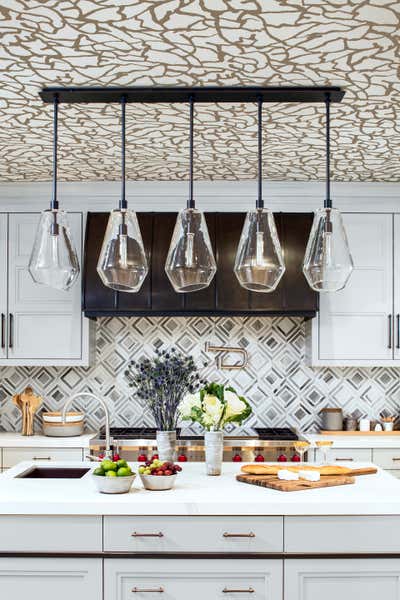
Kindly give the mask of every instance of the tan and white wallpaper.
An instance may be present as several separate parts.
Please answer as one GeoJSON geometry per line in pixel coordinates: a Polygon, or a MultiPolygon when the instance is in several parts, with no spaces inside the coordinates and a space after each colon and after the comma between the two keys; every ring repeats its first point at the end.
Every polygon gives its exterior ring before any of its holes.
{"type": "MultiPolygon", "coordinates": [[[[51,175],[51,107],[43,105],[37,93],[45,85],[222,85],[342,85],[346,91],[345,101],[332,109],[334,179],[345,181],[400,181],[400,58],[399,43],[400,5],[395,0],[138,0],[0,0],[0,181],[46,181],[51,175]]],[[[188,177],[188,112],[185,106],[129,105],[128,110],[128,177],[132,180],[179,180],[188,177]]],[[[251,105],[202,105],[196,109],[196,178],[201,179],[250,179],[256,176],[256,107],[251,105]]],[[[60,178],[71,181],[110,180],[119,178],[119,112],[117,106],[62,106],[60,122],[60,178]]],[[[324,177],[323,109],[320,105],[265,105],[265,177],[278,180],[312,180],[324,177]]]]}

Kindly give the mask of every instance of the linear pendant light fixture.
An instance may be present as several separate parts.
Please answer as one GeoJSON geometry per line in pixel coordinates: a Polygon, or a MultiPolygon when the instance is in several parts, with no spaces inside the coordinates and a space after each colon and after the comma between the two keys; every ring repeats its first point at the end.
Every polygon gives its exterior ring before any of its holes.
{"type": "Polygon", "coordinates": [[[189,151],[190,155],[189,170],[189,197],[187,203],[187,207],[178,214],[165,265],[165,271],[175,291],[179,293],[185,293],[198,291],[209,286],[216,272],[216,264],[204,214],[196,209],[193,193],[193,161],[194,115],[194,102],[192,96],[189,100],[190,115],[189,132],[189,151]]]}
{"type": "Polygon", "coordinates": [[[53,182],[51,203],[49,209],[42,212],[36,233],[33,249],[29,262],[29,272],[35,282],[55,289],[66,291],[70,289],[77,280],[79,273],[79,262],[69,226],[66,212],[60,210],[57,193],[58,139],[58,106],[59,102],[57,92],[52,96],[53,110],[53,182]]]}
{"type": "Polygon", "coordinates": [[[179,213],[166,262],[165,269],[174,290],[179,293],[198,291],[208,286],[215,274],[216,266],[204,215],[196,209],[193,194],[193,127],[194,103],[258,103],[258,198],[255,209],[247,214],[237,252],[234,270],[241,285],[247,289],[258,292],[271,292],[276,288],[285,270],[282,253],[272,213],[264,207],[262,192],[262,103],[316,103],[325,102],[327,118],[327,194],[324,207],[316,213],[303,265],[304,274],[311,287],[318,291],[337,291],[345,286],[353,268],[340,212],[332,208],[330,196],[330,167],[329,110],[331,102],[340,102],[345,93],[338,87],[174,87],[50,87],[42,90],[39,95],[45,103],[54,102],[55,120],[54,186],[53,199],[50,210],[43,213],[29,267],[34,280],[57,288],[60,279],[64,289],[68,289],[79,273],[79,267],[67,224],[63,226],[65,213],[59,212],[56,197],[56,170],[57,110],[58,102],[67,104],[106,103],[122,103],[122,190],[119,208],[111,212],[97,268],[104,285],[118,291],[138,292],[148,272],[147,262],[136,214],[128,209],[125,192],[125,103],[190,103],[190,155],[189,196],[187,207],[179,213]],[[40,264],[40,257],[49,257],[53,266],[47,270],[40,264]],[[53,238],[62,230],[64,245],[55,243],[53,238]],[[62,248],[65,261],[60,261],[58,248],[62,248]],[[49,238],[52,242],[48,253],[49,238]]]}
{"type": "Polygon", "coordinates": [[[273,213],[264,207],[262,188],[262,114],[263,103],[261,95],[257,101],[258,107],[258,196],[255,209],[248,212],[243,227],[237,251],[234,269],[235,274],[241,286],[246,289],[256,292],[268,293],[275,290],[285,271],[285,267],[281,247],[276,229],[273,213]]]}
{"type": "Polygon", "coordinates": [[[121,106],[121,195],[118,209],[113,210],[110,215],[97,266],[97,271],[104,285],[118,291],[132,293],[139,291],[148,272],[148,267],[141,234],[136,214],[133,210],[128,210],[126,194],[126,98],[123,94],[120,100],[121,106]]]}
{"type": "Polygon", "coordinates": [[[303,272],[311,288],[318,292],[337,292],[345,287],[353,270],[353,263],[341,214],[337,209],[332,208],[330,177],[330,105],[331,101],[330,94],[326,93],[325,103],[326,111],[326,194],[323,208],[316,211],[303,262],[303,272]]]}

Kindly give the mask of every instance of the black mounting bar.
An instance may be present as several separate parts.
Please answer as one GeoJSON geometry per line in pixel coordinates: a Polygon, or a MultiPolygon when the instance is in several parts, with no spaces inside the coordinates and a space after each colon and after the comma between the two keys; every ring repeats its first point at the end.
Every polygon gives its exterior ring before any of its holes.
{"type": "Polygon", "coordinates": [[[339,87],[47,87],[40,92],[40,96],[45,103],[52,103],[56,94],[60,103],[70,104],[81,103],[120,103],[123,95],[128,103],[188,103],[191,99],[197,103],[239,103],[256,102],[261,98],[262,102],[277,103],[291,102],[304,103],[324,103],[328,93],[331,103],[341,102],[345,92],[339,87]]]}

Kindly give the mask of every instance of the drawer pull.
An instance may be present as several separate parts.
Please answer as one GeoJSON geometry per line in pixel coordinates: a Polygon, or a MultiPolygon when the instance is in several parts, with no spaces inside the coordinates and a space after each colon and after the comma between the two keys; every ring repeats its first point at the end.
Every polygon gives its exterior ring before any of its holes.
{"type": "Polygon", "coordinates": [[[354,461],[354,459],[352,458],[339,457],[339,458],[334,459],[337,461],[354,461]]]}
{"type": "Polygon", "coordinates": [[[239,534],[224,532],[223,535],[224,538],[254,538],[256,537],[255,533],[251,532],[250,532],[246,534],[239,534]]]}
{"type": "Polygon", "coordinates": [[[135,537],[156,538],[160,538],[164,537],[164,534],[162,532],[154,533],[143,533],[133,532],[131,535],[131,537],[135,537]]]}
{"type": "Polygon", "coordinates": [[[51,460],[51,457],[34,457],[36,456],[32,457],[32,460],[36,461],[37,460],[51,460]]]}
{"type": "Polygon", "coordinates": [[[255,590],[253,588],[249,587],[248,589],[231,589],[225,588],[222,590],[224,594],[225,593],[254,593],[255,590]]]}
{"type": "Polygon", "coordinates": [[[400,461],[400,457],[394,457],[391,459],[395,462],[400,461]]]}
{"type": "Polygon", "coordinates": [[[163,593],[164,591],[165,590],[161,587],[157,588],[148,588],[150,589],[140,588],[135,587],[131,590],[133,594],[134,593],[163,593]]]}

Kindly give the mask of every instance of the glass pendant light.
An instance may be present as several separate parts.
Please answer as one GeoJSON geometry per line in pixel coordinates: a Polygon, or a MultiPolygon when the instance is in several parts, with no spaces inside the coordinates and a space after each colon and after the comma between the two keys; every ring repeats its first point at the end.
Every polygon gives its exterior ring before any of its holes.
{"type": "Polygon", "coordinates": [[[273,214],[270,210],[264,208],[264,204],[262,192],[262,100],[261,96],[258,100],[258,197],[255,209],[248,212],[243,227],[237,251],[234,268],[235,274],[240,284],[244,288],[254,292],[268,293],[275,290],[285,271],[284,261],[273,214]]]}
{"type": "Polygon", "coordinates": [[[327,93],[326,98],[326,197],[324,203],[324,207],[316,211],[303,262],[303,272],[311,288],[318,292],[334,292],[343,289],[346,285],[353,270],[353,263],[341,214],[337,209],[332,208],[332,202],[330,192],[330,97],[327,93]]]}
{"type": "Polygon", "coordinates": [[[69,290],[77,280],[79,273],[79,261],[69,227],[66,212],[59,210],[59,204],[57,198],[57,156],[58,134],[58,98],[55,94],[53,103],[54,111],[53,121],[54,125],[53,138],[53,185],[52,198],[49,209],[42,212],[36,233],[34,244],[28,267],[33,280],[37,283],[60,290],[69,290]]]}
{"type": "Polygon", "coordinates": [[[190,161],[189,184],[189,197],[186,208],[181,211],[178,215],[166,261],[165,268],[166,273],[175,291],[179,293],[185,293],[198,291],[209,286],[216,272],[216,265],[205,219],[204,214],[196,209],[193,194],[193,130],[194,104],[192,96],[190,102],[190,161]]]}
{"type": "Polygon", "coordinates": [[[132,293],[139,291],[148,272],[147,261],[136,213],[128,208],[126,197],[125,172],[125,133],[126,111],[126,97],[121,97],[122,119],[122,182],[121,197],[118,209],[111,211],[97,266],[97,271],[104,285],[118,291],[132,293]]]}

